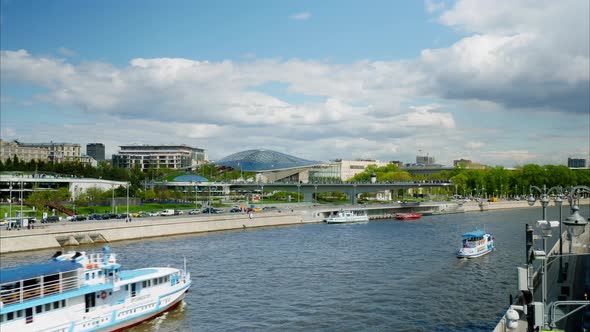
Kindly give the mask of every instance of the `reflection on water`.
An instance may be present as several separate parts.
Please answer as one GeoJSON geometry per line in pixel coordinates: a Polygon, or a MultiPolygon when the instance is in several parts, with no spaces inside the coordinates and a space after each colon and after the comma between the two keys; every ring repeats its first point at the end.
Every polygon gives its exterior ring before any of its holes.
{"type": "MultiPolygon", "coordinates": [[[[382,220],[361,224],[337,225],[318,224],[212,233],[151,240],[113,243],[112,247],[124,269],[152,266],[182,266],[183,255],[192,274],[193,286],[185,299],[186,303],[159,318],[135,327],[133,331],[246,331],[254,330],[281,331],[491,331],[508,305],[509,293],[516,294],[516,265],[524,263],[525,253],[524,240],[526,223],[532,224],[540,218],[541,208],[424,217],[417,221],[382,220]],[[474,260],[458,260],[454,255],[460,244],[460,234],[478,227],[484,228],[494,234],[497,251],[474,260]]],[[[50,258],[52,251],[37,252],[2,256],[2,267],[50,258]]],[[[548,218],[557,219],[558,212],[550,209],[548,218]]]]}

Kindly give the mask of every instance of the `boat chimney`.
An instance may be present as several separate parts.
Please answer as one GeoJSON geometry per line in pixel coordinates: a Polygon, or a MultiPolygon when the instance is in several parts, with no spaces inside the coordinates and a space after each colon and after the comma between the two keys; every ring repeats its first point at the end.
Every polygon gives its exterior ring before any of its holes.
{"type": "Polygon", "coordinates": [[[106,265],[108,264],[108,257],[110,253],[110,247],[108,246],[104,246],[103,249],[103,264],[106,265]]]}

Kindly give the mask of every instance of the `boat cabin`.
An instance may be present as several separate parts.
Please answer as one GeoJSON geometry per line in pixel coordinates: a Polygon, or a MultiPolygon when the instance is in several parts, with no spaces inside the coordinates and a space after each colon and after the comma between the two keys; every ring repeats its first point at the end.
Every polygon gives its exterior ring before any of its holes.
{"type": "Polygon", "coordinates": [[[485,238],[486,232],[480,230],[476,230],[462,235],[462,244],[463,248],[473,248],[478,246],[483,245],[490,239],[489,237],[485,238]]]}

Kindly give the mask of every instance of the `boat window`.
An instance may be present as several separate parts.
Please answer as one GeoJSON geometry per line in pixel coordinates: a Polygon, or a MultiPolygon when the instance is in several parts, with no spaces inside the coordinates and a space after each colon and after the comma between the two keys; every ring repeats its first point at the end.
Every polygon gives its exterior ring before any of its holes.
{"type": "Polygon", "coordinates": [[[53,303],[53,309],[58,309],[59,307],[59,303],[60,302],[56,301],[54,302],[53,303]]]}
{"type": "Polygon", "coordinates": [[[29,324],[33,322],[33,309],[32,307],[30,308],[26,308],[25,310],[26,324],[29,324]]]}
{"type": "Polygon", "coordinates": [[[4,314],[0,314],[0,322],[1,324],[4,320],[4,314]]]}
{"type": "Polygon", "coordinates": [[[92,272],[92,279],[95,279],[95,272],[92,272]]]}
{"type": "Polygon", "coordinates": [[[89,273],[86,273],[85,276],[85,280],[89,280],[89,273]]]}
{"type": "Polygon", "coordinates": [[[51,305],[52,304],[49,303],[45,304],[45,310],[43,311],[47,311],[51,310],[51,305]]]}
{"type": "Polygon", "coordinates": [[[99,277],[102,276],[102,271],[99,271],[98,274],[99,277]]]}
{"type": "Polygon", "coordinates": [[[34,311],[38,314],[42,312],[42,305],[38,305],[37,307],[36,305],[36,310],[34,311]]]}
{"type": "Polygon", "coordinates": [[[14,318],[14,312],[11,312],[7,313],[7,321],[13,320],[14,318]]]}
{"type": "Polygon", "coordinates": [[[66,306],[66,300],[61,300],[61,306],[64,307],[66,306]]]}
{"type": "Polygon", "coordinates": [[[17,317],[19,318],[23,316],[23,311],[21,310],[19,310],[15,313],[17,313],[17,317]]]}

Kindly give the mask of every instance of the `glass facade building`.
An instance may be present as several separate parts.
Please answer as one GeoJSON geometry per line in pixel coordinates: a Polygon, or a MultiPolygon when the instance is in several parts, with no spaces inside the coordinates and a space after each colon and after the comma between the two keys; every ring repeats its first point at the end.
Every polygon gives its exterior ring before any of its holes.
{"type": "Polygon", "coordinates": [[[216,165],[230,167],[239,170],[249,172],[266,172],[309,167],[324,163],[317,161],[312,161],[303,159],[282,153],[270,150],[248,150],[233,154],[215,162],[216,165]]]}

